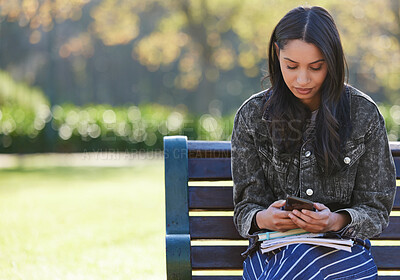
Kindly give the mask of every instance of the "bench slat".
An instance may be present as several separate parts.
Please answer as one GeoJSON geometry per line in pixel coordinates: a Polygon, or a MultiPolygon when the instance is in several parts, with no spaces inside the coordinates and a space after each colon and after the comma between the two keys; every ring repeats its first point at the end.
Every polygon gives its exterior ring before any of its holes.
{"type": "Polygon", "coordinates": [[[400,247],[392,246],[374,246],[376,247],[372,247],[372,254],[375,262],[378,268],[378,269],[391,270],[399,270],[400,268],[400,258],[398,257],[400,253],[400,247]]]}
{"type": "MultiPolygon", "coordinates": [[[[193,216],[189,218],[191,239],[217,239],[240,240],[244,240],[237,232],[234,225],[233,221],[232,216],[193,216]]],[[[396,240],[400,239],[400,217],[390,217],[389,225],[379,237],[373,238],[375,240],[396,240]]]]}
{"type": "Polygon", "coordinates": [[[231,158],[231,145],[230,141],[201,141],[195,140],[197,141],[188,140],[188,154],[189,158],[231,158]]]}
{"type": "Polygon", "coordinates": [[[189,174],[189,181],[204,180],[232,180],[231,169],[230,164],[232,163],[230,158],[188,158],[189,174]]]}
{"type": "Polygon", "coordinates": [[[378,240],[399,240],[400,238],[400,217],[394,216],[390,217],[389,218],[389,224],[387,228],[382,232],[382,234],[378,237],[373,238],[373,239],[378,240]]]}
{"type": "Polygon", "coordinates": [[[232,199],[233,197],[233,187],[189,187],[188,194],[189,192],[189,209],[195,209],[218,210],[233,210],[233,203],[232,199]]]}
{"type": "Polygon", "coordinates": [[[394,157],[394,159],[396,170],[396,175],[397,179],[400,179],[400,157],[394,157]]]}
{"type": "MultiPolygon", "coordinates": [[[[192,267],[195,269],[242,269],[243,259],[240,254],[247,248],[244,246],[192,246],[192,267]]],[[[376,246],[372,248],[372,254],[378,269],[389,270],[400,270],[400,258],[397,257],[400,255],[400,247],[388,246],[376,246]]]]}
{"type": "Polygon", "coordinates": [[[192,265],[193,269],[243,269],[243,258],[240,254],[245,251],[247,247],[245,246],[192,246],[192,265]]]}
{"type": "Polygon", "coordinates": [[[239,234],[236,229],[234,225],[232,216],[208,216],[202,217],[194,216],[189,218],[189,222],[190,234],[192,239],[221,239],[240,240],[244,240],[239,234]]]}
{"type": "MultiPolygon", "coordinates": [[[[224,210],[233,211],[233,204],[232,200],[233,194],[233,187],[189,187],[189,209],[196,209],[213,210],[217,211],[220,210],[224,210]]],[[[400,210],[400,187],[397,187],[394,204],[393,206],[393,210],[400,210]]]]}

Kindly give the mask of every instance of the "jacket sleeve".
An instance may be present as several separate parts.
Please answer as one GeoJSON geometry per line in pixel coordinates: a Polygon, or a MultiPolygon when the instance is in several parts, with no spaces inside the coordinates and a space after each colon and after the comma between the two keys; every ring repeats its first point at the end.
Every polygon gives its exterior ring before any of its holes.
{"type": "Polygon", "coordinates": [[[231,155],[232,165],[233,189],[234,213],[234,222],[237,229],[241,236],[248,238],[249,236],[253,218],[258,211],[265,209],[274,201],[265,180],[263,171],[253,137],[254,133],[249,128],[246,124],[245,120],[239,111],[235,118],[231,142],[232,146],[232,151],[231,155]]]}
{"type": "Polygon", "coordinates": [[[396,172],[388,141],[383,116],[378,112],[378,120],[374,120],[364,139],[365,151],[360,159],[358,167],[351,201],[351,207],[339,210],[337,212],[344,211],[348,212],[351,218],[351,222],[343,230],[342,235],[350,237],[367,238],[371,238],[380,234],[387,226],[394,199],[396,188],[396,172]]]}

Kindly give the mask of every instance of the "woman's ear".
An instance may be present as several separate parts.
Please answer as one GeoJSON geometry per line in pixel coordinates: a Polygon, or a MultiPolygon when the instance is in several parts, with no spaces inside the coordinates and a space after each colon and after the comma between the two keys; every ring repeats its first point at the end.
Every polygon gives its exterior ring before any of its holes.
{"type": "Polygon", "coordinates": [[[279,59],[279,55],[280,51],[278,44],[275,42],[274,42],[276,54],[279,59]]]}

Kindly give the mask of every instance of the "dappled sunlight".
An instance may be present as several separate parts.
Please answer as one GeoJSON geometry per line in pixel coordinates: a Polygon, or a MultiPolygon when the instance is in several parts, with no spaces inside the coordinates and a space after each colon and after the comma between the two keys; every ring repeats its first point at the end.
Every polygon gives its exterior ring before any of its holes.
{"type": "Polygon", "coordinates": [[[92,39],[88,33],[83,33],[75,37],[71,38],[59,48],[59,56],[63,58],[67,58],[71,55],[79,56],[90,57],[93,55],[94,51],[93,42],[92,44],[92,39]]]}
{"type": "MultiPolygon", "coordinates": [[[[1,67],[11,72],[17,79],[41,86],[54,104],[66,100],[76,104],[99,103],[124,103],[128,100],[135,105],[151,101],[171,104],[182,103],[199,113],[206,113],[211,98],[217,98],[224,102],[223,113],[230,113],[252,93],[259,90],[259,81],[266,67],[268,37],[276,23],[288,10],[300,4],[297,0],[279,1],[252,0],[247,2],[237,0],[189,1],[74,0],[20,0],[10,1],[0,0],[0,20],[8,36],[24,48],[17,51],[4,45],[3,53],[28,53],[21,63],[16,59],[6,60],[1,67]],[[242,88],[233,94],[225,85],[234,81],[241,81],[242,88]],[[205,96],[206,101],[200,101],[200,96],[205,96]],[[14,32],[11,26],[17,27],[14,32]]],[[[313,1],[307,1],[307,5],[321,5],[330,10],[338,25],[350,70],[350,83],[372,96],[374,100],[391,104],[398,104],[400,56],[398,1],[351,0],[345,5],[340,1],[313,1]]],[[[69,128],[64,128],[63,138],[68,138],[69,128]]],[[[11,120],[5,127],[13,128],[11,120]]],[[[36,128],[44,125],[38,122],[36,128]]]]}
{"type": "Polygon", "coordinates": [[[160,65],[167,65],[173,62],[180,56],[181,52],[181,48],[187,44],[188,39],[186,34],[182,33],[162,33],[156,32],[145,38],[140,41],[133,50],[132,57],[137,58],[142,65],[146,65],[150,71],[154,72],[154,71],[159,69],[160,65]],[[165,42],[172,42],[169,44],[165,42]]]}
{"type": "MultiPolygon", "coordinates": [[[[0,72],[0,146],[4,152],[22,152],[41,151],[72,152],[107,149],[122,151],[162,149],[162,138],[167,135],[183,134],[192,139],[215,140],[230,140],[235,110],[257,88],[267,59],[267,36],[278,19],[298,2],[293,0],[284,2],[276,9],[269,8],[274,2],[255,0],[245,6],[242,1],[229,1],[223,0],[198,2],[154,1],[103,0],[98,2],[86,0],[63,1],[47,0],[0,1],[0,18],[7,29],[13,22],[28,33],[33,57],[38,60],[23,63],[11,62],[3,67],[13,73],[0,72]],[[89,105],[90,96],[105,98],[106,103],[123,105],[89,105]],[[34,84],[39,81],[43,91],[17,80],[25,79],[34,84]],[[57,102],[61,95],[67,100],[80,106],[57,102]],[[170,103],[166,106],[149,103],[170,103]]],[[[349,2],[350,8],[344,8],[340,1],[323,1],[318,3],[332,10],[340,31],[350,68],[350,82],[376,99],[385,118],[389,139],[394,141],[400,138],[400,112],[398,92],[400,88],[400,43],[398,39],[399,27],[396,23],[396,2],[367,0],[363,5],[355,0],[349,2]]],[[[311,0],[310,5],[318,4],[311,0]]]]}
{"type": "MultiPolygon", "coordinates": [[[[236,66],[243,68],[243,74],[249,77],[258,77],[261,63],[266,60],[266,34],[270,34],[273,24],[288,10],[299,4],[296,0],[281,2],[278,9],[269,7],[276,5],[275,1],[253,0],[245,5],[242,1],[228,1],[224,0],[196,2],[162,1],[147,1],[142,3],[126,0],[104,0],[95,3],[89,0],[62,1],[58,0],[24,0],[4,1],[0,2],[0,17],[10,22],[18,22],[20,27],[29,27],[31,33],[29,40],[31,44],[37,44],[48,37],[44,34],[52,31],[56,25],[69,21],[76,22],[82,20],[84,9],[89,6],[90,19],[78,34],[70,34],[64,38],[58,49],[59,57],[67,58],[73,55],[89,58],[94,54],[96,40],[100,40],[106,46],[131,44],[132,58],[137,60],[151,72],[159,71],[164,66],[176,63],[180,72],[175,83],[175,87],[191,91],[199,88],[207,69],[214,67],[224,72],[232,70],[236,66]],[[152,28],[145,28],[147,14],[156,16],[152,28]],[[196,61],[196,69],[189,65],[188,61],[196,61]],[[241,43],[232,45],[237,40],[241,43]]],[[[398,91],[400,87],[397,77],[400,70],[400,45],[398,39],[399,25],[396,14],[397,1],[364,1],[362,6],[358,0],[353,0],[344,5],[339,1],[308,1],[309,5],[322,5],[333,12],[340,30],[350,66],[360,78],[368,79],[371,88],[377,91],[381,85],[392,91],[398,91]]],[[[209,74],[206,80],[213,82],[209,74]]]]}
{"type": "Polygon", "coordinates": [[[137,14],[134,12],[135,8],[135,1],[118,1],[121,3],[116,3],[116,1],[110,0],[100,1],[100,4],[91,10],[91,15],[94,20],[91,26],[91,30],[102,40],[104,44],[108,46],[128,43],[134,39],[139,35],[139,26],[140,20],[137,14]]]}

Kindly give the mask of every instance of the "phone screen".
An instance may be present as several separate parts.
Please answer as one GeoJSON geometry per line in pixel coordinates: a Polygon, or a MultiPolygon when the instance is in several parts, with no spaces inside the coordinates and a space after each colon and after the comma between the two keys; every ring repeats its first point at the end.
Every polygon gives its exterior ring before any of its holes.
{"type": "Polygon", "coordinates": [[[284,207],[284,210],[291,211],[295,209],[299,210],[306,209],[311,211],[315,211],[315,209],[313,206],[313,202],[309,200],[293,196],[288,196],[286,200],[286,203],[284,207]]]}

